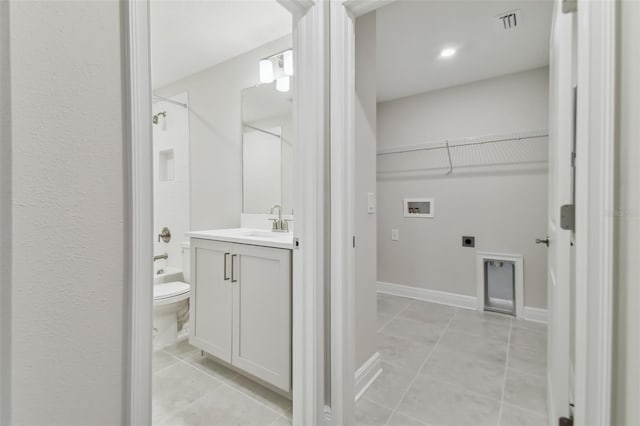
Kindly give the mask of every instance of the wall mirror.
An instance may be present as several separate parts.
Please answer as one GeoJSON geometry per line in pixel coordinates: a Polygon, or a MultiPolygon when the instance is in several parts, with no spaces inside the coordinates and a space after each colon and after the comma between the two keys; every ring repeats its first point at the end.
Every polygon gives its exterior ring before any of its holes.
{"type": "Polygon", "coordinates": [[[281,205],[283,214],[293,214],[293,183],[292,179],[293,155],[293,130],[292,95],[290,91],[284,92],[277,91],[275,84],[262,84],[242,90],[242,126],[243,160],[242,164],[243,182],[243,213],[256,214],[268,214],[273,205],[281,205]]]}

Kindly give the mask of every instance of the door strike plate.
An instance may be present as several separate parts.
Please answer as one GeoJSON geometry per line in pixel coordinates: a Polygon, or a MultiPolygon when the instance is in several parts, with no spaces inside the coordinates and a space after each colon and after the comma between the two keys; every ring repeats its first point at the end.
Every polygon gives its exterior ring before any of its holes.
{"type": "Polygon", "coordinates": [[[575,205],[571,204],[561,206],[560,217],[560,225],[563,230],[575,230],[575,205]]]}

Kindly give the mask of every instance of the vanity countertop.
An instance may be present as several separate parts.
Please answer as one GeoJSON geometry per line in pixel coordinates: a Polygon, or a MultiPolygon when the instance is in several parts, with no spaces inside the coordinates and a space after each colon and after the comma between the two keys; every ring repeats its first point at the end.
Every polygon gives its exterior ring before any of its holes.
{"type": "Polygon", "coordinates": [[[188,237],[236,243],[245,244],[284,249],[293,249],[293,234],[289,232],[285,233],[274,232],[266,230],[246,228],[234,228],[232,229],[224,229],[197,231],[187,233],[188,237]]]}

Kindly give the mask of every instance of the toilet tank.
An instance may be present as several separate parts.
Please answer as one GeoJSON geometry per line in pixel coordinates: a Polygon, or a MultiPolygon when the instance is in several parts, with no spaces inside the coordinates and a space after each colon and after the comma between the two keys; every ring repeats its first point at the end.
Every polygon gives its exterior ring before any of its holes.
{"type": "Polygon", "coordinates": [[[185,242],[181,244],[182,254],[182,266],[184,282],[190,283],[190,242],[185,242]]]}

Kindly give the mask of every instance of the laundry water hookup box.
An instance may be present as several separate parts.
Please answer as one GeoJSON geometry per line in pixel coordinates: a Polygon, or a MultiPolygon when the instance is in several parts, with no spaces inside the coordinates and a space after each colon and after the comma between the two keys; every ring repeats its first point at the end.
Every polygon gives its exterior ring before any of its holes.
{"type": "Polygon", "coordinates": [[[434,198],[404,198],[404,217],[419,218],[434,218],[434,198]]]}

